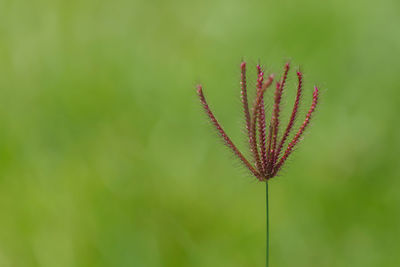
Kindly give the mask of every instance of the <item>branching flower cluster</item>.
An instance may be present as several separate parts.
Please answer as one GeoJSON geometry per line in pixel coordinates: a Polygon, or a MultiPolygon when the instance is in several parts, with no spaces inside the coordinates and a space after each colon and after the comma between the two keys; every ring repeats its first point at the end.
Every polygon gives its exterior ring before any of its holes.
{"type": "Polygon", "coordinates": [[[298,84],[295,101],[289,121],[279,139],[278,137],[280,126],[280,103],[290,67],[289,63],[285,63],[284,72],[280,80],[276,83],[274,97],[274,102],[269,123],[267,128],[264,100],[264,95],[267,89],[273,84],[274,76],[270,74],[264,81],[264,72],[259,64],[257,70],[256,96],[250,111],[249,106],[247,93],[246,72],[246,62],[241,62],[241,97],[245,119],[246,127],[250,150],[252,155],[252,163],[250,163],[238,149],[223,129],[214,115],[206,101],[201,84],[197,86],[197,92],[204,110],[222,138],[224,142],[257,179],[261,181],[266,181],[276,176],[291,153],[300,140],[309,123],[318,101],[318,88],[314,87],[312,103],[308,111],[304,120],[292,139],[288,143],[288,138],[292,130],[298,114],[300,101],[302,93],[303,75],[300,71],[297,71],[298,84]]]}

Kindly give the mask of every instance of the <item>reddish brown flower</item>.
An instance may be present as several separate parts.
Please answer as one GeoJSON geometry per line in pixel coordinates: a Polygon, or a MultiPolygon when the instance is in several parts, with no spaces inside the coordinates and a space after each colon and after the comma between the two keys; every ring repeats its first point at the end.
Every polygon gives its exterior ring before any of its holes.
{"type": "Polygon", "coordinates": [[[312,103],[310,108],[307,113],[305,119],[291,141],[288,143],[288,138],[291,132],[298,113],[301,95],[302,95],[302,82],[303,76],[301,72],[297,70],[298,83],[296,96],[292,112],[288,123],[280,138],[278,138],[280,125],[280,103],[290,67],[289,63],[285,64],[284,72],[280,80],[276,84],[274,96],[274,103],[271,118],[267,128],[265,113],[264,98],[265,91],[272,85],[275,76],[271,75],[264,81],[264,72],[259,64],[257,70],[258,76],[256,86],[256,95],[251,111],[249,108],[247,92],[246,75],[246,62],[241,62],[241,95],[250,150],[252,155],[252,162],[246,159],[234,144],[223,129],[210,109],[206,101],[201,85],[197,85],[197,92],[201,103],[206,113],[222,138],[224,142],[233,152],[236,156],[250,171],[259,181],[266,181],[274,177],[281,169],[283,165],[293,151],[294,147],[299,143],[301,137],[309,123],[318,101],[318,88],[314,87],[312,103]],[[282,149],[286,146],[286,150],[282,149]]]}

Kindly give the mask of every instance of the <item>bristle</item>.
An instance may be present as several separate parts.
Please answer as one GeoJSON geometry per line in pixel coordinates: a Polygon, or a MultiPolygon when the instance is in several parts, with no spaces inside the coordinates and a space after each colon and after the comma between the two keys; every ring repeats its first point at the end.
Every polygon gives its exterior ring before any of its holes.
{"type": "Polygon", "coordinates": [[[313,96],[313,100],[310,108],[303,123],[291,142],[289,144],[284,154],[276,166],[274,173],[275,174],[277,173],[283,164],[287,159],[293,150],[294,146],[298,143],[301,136],[304,132],[307,126],[308,126],[312,115],[315,110],[318,101],[318,97],[319,91],[317,87],[314,87],[313,96]]]}
{"type": "Polygon", "coordinates": [[[197,92],[201,103],[206,113],[224,141],[225,143],[233,152],[247,168],[251,171],[253,175],[259,179],[261,179],[260,175],[237,148],[228,136],[223,129],[210,109],[207,103],[204,95],[202,90],[202,86],[198,84],[197,88],[197,92]]]}

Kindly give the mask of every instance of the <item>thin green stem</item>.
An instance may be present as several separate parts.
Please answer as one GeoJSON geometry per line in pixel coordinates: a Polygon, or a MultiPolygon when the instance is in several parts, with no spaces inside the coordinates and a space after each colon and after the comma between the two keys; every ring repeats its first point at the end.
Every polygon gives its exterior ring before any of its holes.
{"type": "Polygon", "coordinates": [[[269,206],[268,185],[268,181],[264,182],[266,183],[266,267],[270,266],[269,265],[269,206]]]}

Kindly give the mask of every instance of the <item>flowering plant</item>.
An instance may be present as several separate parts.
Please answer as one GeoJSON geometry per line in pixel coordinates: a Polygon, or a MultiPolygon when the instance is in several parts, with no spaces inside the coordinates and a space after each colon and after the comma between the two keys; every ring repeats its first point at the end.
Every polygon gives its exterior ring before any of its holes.
{"type": "Polygon", "coordinates": [[[211,110],[208,105],[201,85],[197,85],[197,92],[202,105],[211,122],[217,130],[226,145],[231,149],[234,154],[259,181],[266,182],[267,228],[267,257],[266,261],[267,267],[269,260],[269,235],[268,204],[268,181],[277,175],[299,141],[308,125],[317,105],[319,91],[316,85],[314,88],[312,102],[304,120],[299,128],[290,142],[288,142],[288,138],[292,130],[298,114],[299,106],[302,93],[303,75],[300,71],[297,71],[298,84],[296,96],[290,119],[279,139],[278,137],[280,125],[280,105],[288,74],[291,65],[287,62],[284,67],[284,73],[278,82],[276,82],[272,114],[267,128],[264,100],[264,95],[267,89],[273,84],[274,76],[270,75],[264,81],[264,72],[261,66],[257,64],[257,71],[256,96],[251,109],[249,109],[246,78],[246,62],[241,62],[241,97],[246,125],[245,124],[250,149],[252,156],[252,163],[247,159],[234,144],[222,127],[211,110]]]}

